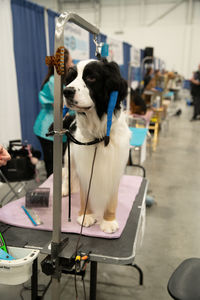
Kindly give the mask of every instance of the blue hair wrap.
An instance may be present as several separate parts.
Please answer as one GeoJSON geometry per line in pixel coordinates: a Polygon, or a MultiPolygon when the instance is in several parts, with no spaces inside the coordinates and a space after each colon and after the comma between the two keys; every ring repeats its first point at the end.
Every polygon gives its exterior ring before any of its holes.
{"type": "Polygon", "coordinates": [[[106,136],[104,142],[106,147],[109,143],[110,137],[110,133],[112,122],[112,118],[113,112],[115,108],[118,96],[118,91],[114,91],[112,92],[111,92],[109,101],[108,105],[107,114],[107,129],[106,136]]]}

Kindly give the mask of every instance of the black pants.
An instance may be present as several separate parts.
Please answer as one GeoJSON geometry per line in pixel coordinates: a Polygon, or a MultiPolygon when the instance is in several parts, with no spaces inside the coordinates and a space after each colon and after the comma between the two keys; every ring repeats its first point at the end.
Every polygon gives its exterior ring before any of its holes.
{"type": "MultiPolygon", "coordinates": [[[[46,172],[47,172],[47,177],[49,177],[53,172],[53,141],[48,140],[40,137],[38,135],[38,138],[40,142],[43,152],[44,159],[46,172]]],[[[65,152],[66,149],[67,143],[63,143],[63,157],[65,152]]]]}
{"type": "Polygon", "coordinates": [[[193,98],[194,107],[194,111],[193,118],[196,118],[199,114],[200,116],[200,95],[195,95],[193,98]]]}

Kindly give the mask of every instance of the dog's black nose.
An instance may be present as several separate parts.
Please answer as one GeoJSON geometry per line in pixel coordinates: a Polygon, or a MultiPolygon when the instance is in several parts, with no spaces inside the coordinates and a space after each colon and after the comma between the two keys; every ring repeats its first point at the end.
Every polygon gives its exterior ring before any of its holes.
{"type": "Polygon", "coordinates": [[[66,87],[63,92],[64,96],[67,98],[73,99],[73,98],[75,94],[75,88],[71,87],[66,87]]]}

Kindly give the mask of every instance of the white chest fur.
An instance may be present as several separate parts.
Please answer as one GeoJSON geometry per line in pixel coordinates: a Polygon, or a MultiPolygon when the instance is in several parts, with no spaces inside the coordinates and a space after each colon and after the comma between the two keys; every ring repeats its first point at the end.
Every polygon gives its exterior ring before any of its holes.
{"type": "MultiPolygon", "coordinates": [[[[94,169],[89,197],[92,210],[99,213],[104,211],[110,197],[117,191],[120,179],[124,171],[124,169],[128,159],[130,135],[130,132],[126,122],[124,113],[122,111],[118,118],[113,117],[113,121],[110,136],[110,143],[106,148],[103,142],[93,146],[81,146],[73,144],[72,149],[77,173],[83,190],[87,193],[92,166],[92,163],[94,155],[95,147],[97,147],[97,151],[94,165],[94,169]]],[[[93,117],[88,118],[84,116],[77,116],[77,123],[78,126],[75,137],[80,141],[84,142],[93,140],[95,138],[105,136],[106,130],[106,116],[100,121],[98,117],[93,114],[93,117]]]]}

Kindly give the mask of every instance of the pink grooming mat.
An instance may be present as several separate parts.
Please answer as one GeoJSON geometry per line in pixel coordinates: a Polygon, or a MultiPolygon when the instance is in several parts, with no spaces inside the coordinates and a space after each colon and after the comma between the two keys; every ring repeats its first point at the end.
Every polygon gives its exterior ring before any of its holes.
{"type": "MultiPolygon", "coordinates": [[[[21,198],[10,203],[0,208],[0,221],[7,224],[19,227],[25,228],[29,228],[39,230],[43,230],[52,231],[53,209],[52,210],[53,194],[53,174],[39,187],[47,187],[51,189],[50,194],[49,208],[34,208],[34,210],[42,220],[43,224],[38,226],[34,226],[21,207],[23,205],[25,205],[25,197],[21,198]]],[[[130,176],[124,175],[121,180],[119,188],[119,192],[117,214],[117,218],[119,225],[119,230],[112,234],[103,233],[100,229],[99,224],[95,224],[88,228],[83,228],[83,235],[96,237],[107,238],[119,238],[125,226],[134,201],[139,191],[142,181],[142,177],[136,176],[130,176]]],[[[62,232],[73,233],[80,233],[81,227],[76,221],[80,207],[80,199],[79,194],[73,194],[71,200],[72,204],[71,213],[71,222],[68,222],[68,197],[62,197],[62,232]]]]}

